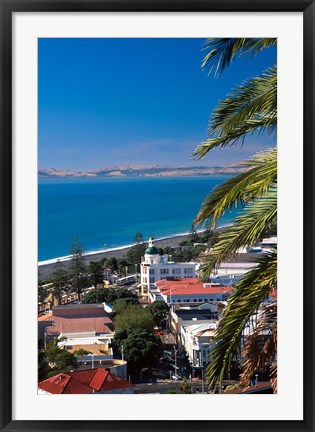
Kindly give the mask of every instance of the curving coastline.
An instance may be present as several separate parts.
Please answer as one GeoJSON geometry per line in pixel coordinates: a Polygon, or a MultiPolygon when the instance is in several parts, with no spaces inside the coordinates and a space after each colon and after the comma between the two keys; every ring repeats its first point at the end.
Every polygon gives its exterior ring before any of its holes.
{"type": "MultiPolygon", "coordinates": [[[[96,251],[89,251],[85,252],[84,258],[86,263],[93,261],[97,261],[104,258],[115,257],[120,257],[124,256],[127,252],[134,244],[128,244],[130,245],[121,246],[116,248],[104,249],[96,251]]],[[[54,264],[59,260],[67,267],[70,261],[71,255],[67,256],[56,258],[49,260],[38,262],[38,269],[42,280],[49,278],[53,268],[54,264]]],[[[159,238],[155,240],[155,244],[160,247],[163,248],[168,246],[172,247],[177,245],[188,237],[190,233],[186,232],[187,233],[180,233],[172,235],[159,238]]],[[[217,230],[222,229],[232,224],[225,224],[217,228],[217,230]]],[[[196,231],[199,233],[204,231],[204,228],[196,231]]]]}

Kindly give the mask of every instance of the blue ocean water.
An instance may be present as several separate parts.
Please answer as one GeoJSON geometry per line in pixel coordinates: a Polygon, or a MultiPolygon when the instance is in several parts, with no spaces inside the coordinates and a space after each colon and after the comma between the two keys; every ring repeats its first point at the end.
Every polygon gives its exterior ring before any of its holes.
{"type": "MultiPolygon", "coordinates": [[[[204,198],[216,186],[228,177],[186,177],[184,178],[146,178],[67,180],[40,180],[38,186],[38,260],[42,261],[68,255],[74,237],[77,236],[86,251],[98,250],[122,246],[132,243],[135,233],[140,231],[146,239],[151,234],[157,238],[190,231],[192,221],[197,213],[204,198]]],[[[222,218],[222,225],[233,219],[233,215],[228,214],[222,218]]]]}

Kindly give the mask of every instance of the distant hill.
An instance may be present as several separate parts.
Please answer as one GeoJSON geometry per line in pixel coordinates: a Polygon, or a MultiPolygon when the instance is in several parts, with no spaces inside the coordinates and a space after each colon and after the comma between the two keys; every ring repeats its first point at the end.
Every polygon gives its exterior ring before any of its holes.
{"type": "Polygon", "coordinates": [[[78,171],[57,169],[53,168],[49,169],[38,169],[38,176],[40,179],[75,178],[103,178],[136,177],[158,177],[199,176],[214,176],[232,174],[237,174],[245,171],[247,167],[241,166],[217,167],[206,167],[202,166],[198,167],[178,167],[158,166],[126,165],[128,166],[105,167],[97,169],[84,171],[78,171]]]}

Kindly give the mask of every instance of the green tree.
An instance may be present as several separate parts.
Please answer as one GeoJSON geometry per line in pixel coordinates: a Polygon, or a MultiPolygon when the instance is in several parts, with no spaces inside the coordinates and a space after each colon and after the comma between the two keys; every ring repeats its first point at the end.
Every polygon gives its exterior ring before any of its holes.
{"type": "Polygon", "coordinates": [[[48,292],[47,287],[45,287],[43,281],[42,281],[40,272],[38,272],[38,302],[40,303],[45,302],[46,298],[47,298],[48,292]]]}
{"type": "Polygon", "coordinates": [[[69,275],[63,263],[59,260],[56,260],[58,261],[54,264],[51,276],[51,283],[53,284],[52,295],[58,299],[58,304],[61,304],[62,299],[62,295],[68,291],[69,289],[69,281],[70,283],[69,275]]]}
{"type": "Polygon", "coordinates": [[[153,317],[149,311],[139,305],[128,305],[120,314],[116,314],[114,322],[115,324],[115,328],[117,331],[129,328],[137,328],[145,330],[152,333],[154,326],[154,321],[153,317]]]}
{"type": "Polygon", "coordinates": [[[74,351],[73,354],[77,357],[81,356],[85,356],[91,354],[91,352],[81,348],[79,349],[74,351]]]}
{"type": "Polygon", "coordinates": [[[89,283],[95,287],[96,289],[98,285],[102,285],[103,284],[104,276],[103,262],[101,261],[92,261],[89,263],[88,270],[88,275],[89,283]]]}
{"type": "Polygon", "coordinates": [[[46,349],[39,350],[38,355],[38,379],[43,380],[49,377],[57,374],[63,372],[65,373],[77,368],[78,366],[75,354],[60,348],[56,345],[57,341],[53,339],[48,345],[46,349]]]}
{"type": "Polygon", "coordinates": [[[134,240],[133,238],[133,243],[135,244],[139,244],[143,243],[144,239],[142,234],[141,232],[137,232],[135,235],[134,240]]]}
{"type": "Polygon", "coordinates": [[[169,255],[173,255],[174,254],[174,250],[169,246],[166,246],[164,249],[164,253],[169,255]]]}
{"type": "Polygon", "coordinates": [[[71,259],[68,268],[70,279],[71,287],[77,293],[79,301],[81,298],[81,292],[83,288],[87,286],[87,270],[84,258],[84,250],[81,244],[77,238],[75,238],[72,244],[71,251],[71,259]]]}
{"type": "Polygon", "coordinates": [[[118,262],[116,257],[111,257],[107,259],[106,260],[104,264],[104,265],[113,272],[117,272],[118,270],[118,262]]]}
{"type": "Polygon", "coordinates": [[[144,254],[146,247],[146,243],[144,243],[144,239],[142,234],[141,232],[137,232],[133,240],[133,246],[127,251],[126,258],[128,262],[128,264],[134,264],[132,265],[138,264],[141,262],[141,258],[144,254]]]}
{"type": "Polygon", "coordinates": [[[38,353],[38,380],[39,382],[45,380],[48,376],[48,374],[51,370],[50,365],[49,367],[47,356],[46,358],[44,350],[39,350],[38,353]]]}
{"type": "Polygon", "coordinates": [[[96,289],[87,293],[83,298],[82,302],[86,304],[102,303],[104,302],[112,304],[119,299],[124,299],[131,298],[137,302],[137,296],[126,288],[112,289],[104,288],[100,287],[96,289]]]}
{"type": "Polygon", "coordinates": [[[120,288],[118,289],[112,289],[108,290],[108,299],[109,303],[113,304],[116,300],[120,299],[129,298],[137,299],[137,296],[129,290],[125,288],[120,288]]]}
{"type": "MultiPolygon", "coordinates": [[[[243,164],[244,172],[228,180],[217,187],[204,201],[193,224],[199,225],[210,221],[213,227],[224,213],[237,206],[243,206],[243,210],[232,225],[218,235],[218,240],[211,252],[203,258],[201,269],[201,279],[207,278],[215,267],[224,259],[229,259],[237,254],[237,250],[241,247],[255,244],[262,234],[275,223],[277,215],[277,149],[273,148],[254,156],[243,164]]],[[[225,99],[220,102],[211,115],[209,126],[209,138],[195,149],[194,156],[201,160],[212,148],[231,146],[243,141],[254,132],[266,132],[275,136],[277,123],[277,69],[275,65],[265,70],[261,75],[250,79],[234,89],[225,99]]],[[[230,366],[232,360],[239,350],[243,329],[256,311],[262,307],[262,303],[272,288],[276,288],[277,270],[277,255],[275,250],[258,261],[258,266],[246,274],[236,286],[235,290],[230,298],[217,332],[216,345],[212,353],[212,359],[207,368],[207,373],[210,384],[221,383],[230,366]]],[[[223,38],[207,40],[204,47],[207,52],[202,66],[218,76],[235,58],[247,53],[255,54],[276,44],[276,38],[244,39],[223,38]]],[[[273,347],[265,356],[264,360],[272,363],[276,375],[275,358],[275,350],[273,347]]],[[[264,315],[270,331],[276,337],[276,320],[264,315]]],[[[243,376],[248,380],[248,362],[243,364],[243,376]]],[[[247,356],[254,352],[254,346],[247,345],[247,356]]],[[[256,355],[256,365],[250,364],[252,369],[256,367],[259,359],[256,355]]]]}
{"type": "Polygon", "coordinates": [[[116,332],[113,340],[114,344],[119,350],[121,353],[123,350],[124,357],[128,363],[128,371],[132,374],[137,374],[143,367],[152,367],[157,364],[162,353],[160,338],[155,336],[149,331],[139,328],[126,328],[116,332]]]}
{"type": "Polygon", "coordinates": [[[127,251],[126,256],[127,262],[134,265],[135,264],[139,264],[141,261],[141,257],[144,256],[146,245],[141,243],[139,244],[134,245],[127,251]]]}
{"type": "Polygon", "coordinates": [[[122,257],[117,260],[118,266],[118,271],[121,276],[127,276],[127,275],[129,271],[129,267],[130,263],[127,259],[126,257],[122,257]]]}
{"type": "Polygon", "coordinates": [[[83,300],[82,298],[82,303],[89,304],[97,304],[99,303],[108,302],[109,293],[109,289],[103,288],[98,288],[85,294],[83,300]]]}
{"type": "Polygon", "coordinates": [[[188,243],[192,244],[196,242],[199,242],[199,236],[194,226],[191,228],[187,241],[188,239],[188,243]]]}
{"type": "Polygon", "coordinates": [[[125,309],[129,306],[131,305],[135,305],[139,302],[138,301],[136,297],[125,297],[127,298],[122,298],[118,299],[113,302],[113,309],[115,314],[119,314],[124,313],[125,309]]]}
{"type": "Polygon", "coordinates": [[[180,384],[178,388],[179,388],[180,395],[181,394],[191,394],[191,384],[188,380],[184,379],[180,384]]]}
{"type": "Polygon", "coordinates": [[[152,314],[154,320],[154,324],[157,326],[161,327],[161,326],[165,325],[165,323],[169,313],[169,308],[167,304],[163,301],[155,301],[147,306],[146,309],[148,311],[152,314]]]}

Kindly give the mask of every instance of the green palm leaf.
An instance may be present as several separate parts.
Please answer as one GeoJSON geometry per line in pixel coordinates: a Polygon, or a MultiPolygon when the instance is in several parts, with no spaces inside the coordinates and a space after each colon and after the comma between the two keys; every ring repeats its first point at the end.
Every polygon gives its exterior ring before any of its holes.
{"type": "Polygon", "coordinates": [[[266,123],[269,124],[275,123],[277,116],[277,67],[275,66],[264,71],[262,75],[253,78],[247,81],[242,85],[236,87],[232,91],[218,106],[214,111],[210,121],[209,135],[218,132],[222,134],[226,132],[232,131],[244,121],[255,118],[266,116],[266,123]]]}
{"type": "Polygon", "coordinates": [[[210,119],[208,131],[209,135],[209,139],[205,142],[201,143],[194,151],[193,156],[197,159],[201,159],[212,149],[219,146],[222,147],[229,145],[233,145],[239,141],[243,142],[247,135],[256,131],[261,132],[266,130],[273,134],[276,130],[277,118],[277,68],[274,67],[267,70],[260,76],[254,78],[235,88],[224,100],[220,101],[216,109],[214,110],[210,119]]]}
{"type": "Polygon", "coordinates": [[[216,344],[211,354],[211,361],[206,368],[206,372],[210,385],[221,383],[230,366],[231,361],[238,350],[241,342],[242,333],[251,316],[256,312],[263,301],[268,295],[271,290],[276,287],[277,277],[277,254],[274,252],[266,255],[258,261],[257,267],[245,274],[240,281],[236,285],[235,290],[229,298],[228,304],[220,321],[218,329],[214,341],[216,344]]]}
{"type": "Polygon", "coordinates": [[[235,256],[240,247],[253,245],[257,240],[263,231],[273,223],[277,215],[277,189],[272,186],[265,195],[246,207],[244,209],[241,215],[236,218],[234,224],[219,235],[218,242],[210,252],[204,256],[202,264],[200,268],[200,278],[204,280],[209,277],[213,269],[220,264],[224,258],[235,256]]]}
{"type": "Polygon", "coordinates": [[[258,54],[259,52],[272,46],[275,46],[277,42],[277,38],[207,38],[202,49],[208,52],[204,58],[202,64],[202,69],[207,69],[209,74],[214,71],[215,76],[219,76],[225,68],[227,68],[236,57],[250,52],[254,55],[258,54]]]}
{"type": "Polygon", "coordinates": [[[226,211],[231,209],[241,203],[242,205],[264,195],[271,187],[276,185],[277,177],[277,149],[273,148],[264,152],[259,153],[249,160],[238,165],[248,167],[247,171],[226,181],[217,187],[208,195],[203,203],[199,212],[194,221],[194,226],[204,222],[208,219],[211,219],[212,224],[215,225],[217,221],[226,211]]]}

